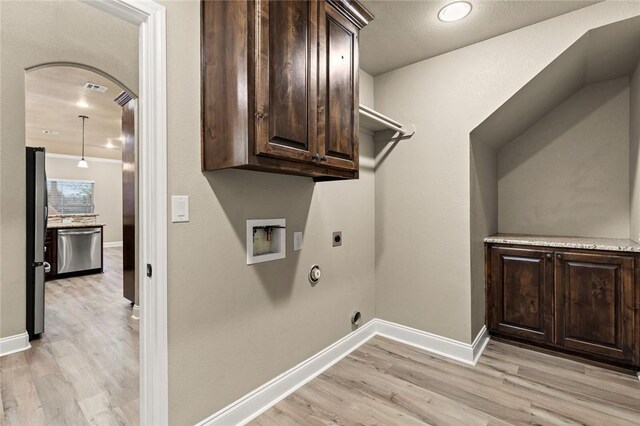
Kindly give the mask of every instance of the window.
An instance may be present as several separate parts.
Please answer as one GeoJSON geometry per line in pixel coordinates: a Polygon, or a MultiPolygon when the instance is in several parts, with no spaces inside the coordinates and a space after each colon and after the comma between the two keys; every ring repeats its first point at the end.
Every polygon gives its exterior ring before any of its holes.
{"type": "Polygon", "coordinates": [[[48,202],[50,209],[50,214],[90,214],[94,212],[94,191],[95,181],[51,179],[47,181],[48,197],[48,202]]]}

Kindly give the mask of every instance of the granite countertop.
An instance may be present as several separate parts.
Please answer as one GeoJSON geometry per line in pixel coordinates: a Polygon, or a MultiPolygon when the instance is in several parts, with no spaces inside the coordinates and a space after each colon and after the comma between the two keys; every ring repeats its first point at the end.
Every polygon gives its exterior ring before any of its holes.
{"type": "Polygon", "coordinates": [[[63,217],[61,218],[70,217],[72,218],[77,217],[96,217],[100,215],[98,214],[93,213],[95,214],[77,213],[79,214],[50,214],[49,217],[52,218],[56,218],[63,217]]]}
{"type": "Polygon", "coordinates": [[[563,248],[584,249],[610,251],[633,252],[640,253],[640,244],[632,240],[628,239],[598,238],[576,237],[543,236],[537,235],[509,234],[501,234],[499,233],[484,239],[484,243],[510,244],[545,247],[563,248]]]}
{"type": "Polygon", "coordinates": [[[48,223],[47,228],[50,229],[54,229],[77,228],[82,228],[103,227],[107,225],[103,223],[48,223]]]}

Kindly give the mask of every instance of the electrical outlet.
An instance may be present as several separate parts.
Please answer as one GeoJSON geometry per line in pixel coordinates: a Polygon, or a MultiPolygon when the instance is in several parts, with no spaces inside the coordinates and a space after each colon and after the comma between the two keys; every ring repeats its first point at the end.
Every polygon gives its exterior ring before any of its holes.
{"type": "Polygon", "coordinates": [[[303,233],[301,232],[294,232],[293,235],[293,247],[294,251],[297,251],[302,250],[303,240],[303,233]]]}
{"type": "Polygon", "coordinates": [[[342,244],[342,232],[340,231],[335,231],[337,232],[333,232],[332,246],[334,247],[341,246],[342,244]]]}

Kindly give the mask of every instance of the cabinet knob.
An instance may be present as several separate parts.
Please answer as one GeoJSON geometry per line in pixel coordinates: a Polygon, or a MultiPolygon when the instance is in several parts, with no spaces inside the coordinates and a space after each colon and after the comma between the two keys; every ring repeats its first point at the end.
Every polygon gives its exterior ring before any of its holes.
{"type": "Polygon", "coordinates": [[[558,259],[562,259],[562,254],[558,253],[557,256],[558,259]]]}
{"type": "Polygon", "coordinates": [[[550,258],[552,257],[550,253],[548,253],[547,255],[546,253],[546,258],[548,259],[552,259],[550,258]]]}
{"type": "Polygon", "coordinates": [[[312,157],[313,160],[316,160],[320,161],[321,159],[319,153],[315,153],[312,157]]]}
{"type": "Polygon", "coordinates": [[[327,157],[326,156],[322,156],[320,159],[320,161],[327,161],[327,157]]]}

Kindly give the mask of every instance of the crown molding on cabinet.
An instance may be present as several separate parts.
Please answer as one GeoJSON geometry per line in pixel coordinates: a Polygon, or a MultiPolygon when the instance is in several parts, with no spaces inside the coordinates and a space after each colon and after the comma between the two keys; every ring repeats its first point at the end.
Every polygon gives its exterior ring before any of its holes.
{"type": "Polygon", "coordinates": [[[360,29],[361,29],[374,19],[374,15],[361,4],[357,1],[345,0],[327,0],[331,4],[343,14],[354,24],[360,29]]]}

